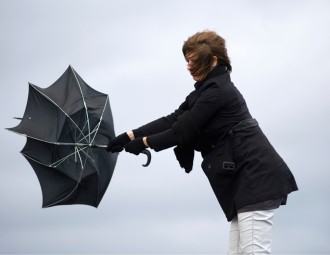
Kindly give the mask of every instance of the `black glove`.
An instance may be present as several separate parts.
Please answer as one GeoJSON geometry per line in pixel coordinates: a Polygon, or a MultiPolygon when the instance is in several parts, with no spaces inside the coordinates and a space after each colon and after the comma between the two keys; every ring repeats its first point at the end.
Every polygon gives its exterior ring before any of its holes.
{"type": "Polygon", "coordinates": [[[146,147],[143,141],[143,138],[141,137],[134,140],[133,140],[124,146],[126,152],[128,152],[132,153],[136,155],[140,154],[146,147]]]}
{"type": "Polygon", "coordinates": [[[118,136],[111,140],[107,147],[107,151],[114,153],[114,152],[118,152],[122,151],[124,146],[131,141],[129,137],[126,132],[118,136]]]}

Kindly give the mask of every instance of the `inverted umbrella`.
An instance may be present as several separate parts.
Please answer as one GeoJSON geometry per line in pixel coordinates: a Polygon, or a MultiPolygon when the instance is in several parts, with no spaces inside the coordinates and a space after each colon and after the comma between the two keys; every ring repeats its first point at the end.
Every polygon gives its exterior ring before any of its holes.
{"type": "MultiPolygon", "coordinates": [[[[21,152],[33,168],[39,180],[43,196],[43,207],[72,204],[84,204],[96,207],[98,206],[110,182],[116,163],[118,154],[109,152],[105,149],[107,145],[115,136],[113,121],[108,95],[99,92],[90,87],[77,73],[70,65],[62,76],[48,88],[41,88],[29,82],[29,94],[25,112],[19,126],[7,129],[27,137],[26,145],[21,152]]],[[[145,167],[150,161],[148,156],[148,161],[145,167]]]]}

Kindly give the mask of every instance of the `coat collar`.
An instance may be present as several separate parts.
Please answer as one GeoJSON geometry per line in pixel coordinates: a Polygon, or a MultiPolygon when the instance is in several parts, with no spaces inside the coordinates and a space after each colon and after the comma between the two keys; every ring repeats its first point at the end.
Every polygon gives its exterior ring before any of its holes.
{"type": "Polygon", "coordinates": [[[216,66],[203,80],[199,81],[197,81],[194,85],[195,89],[197,90],[203,85],[206,80],[207,82],[207,80],[215,77],[226,73],[227,71],[228,73],[226,66],[222,65],[218,65],[220,66],[216,66]]]}

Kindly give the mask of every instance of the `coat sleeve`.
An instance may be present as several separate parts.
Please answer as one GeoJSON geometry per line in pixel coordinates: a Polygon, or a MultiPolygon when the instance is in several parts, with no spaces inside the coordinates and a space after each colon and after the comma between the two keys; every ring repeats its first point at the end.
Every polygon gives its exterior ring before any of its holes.
{"type": "Polygon", "coordinates": [[[191,109],[186,111],[178,117],[176,122],[172,126],[173,133],[177,137],[178,143],[180,147],[190,146],[194,144],[195,139],[202,131],[204,125],[208,123],[217,112],[225,103],[222,91],[219,87],[211,87],[201,93],[191,109]]]}
{"type": "Polygon", "coordinates": [[[194,143],[194,139],[202,130],[204,125],[208,123],[221,107],[223,107],[225,103],[225,97],[223,91],[218,87],[212,87],[203,92],[201,94],[191,109],[187,109],[177,116],[176,117],[171,127],[168,127],[168,129],[161,132],[148,137],[148,142],[151,148],[157,151],[169,148],[173,146],[178,145],[181,147],[190,146],[194,143]]]}
{"type": "Polygon", "coordinates": [[[177,117],[177,121],[168,129],[164,131],[154,135],[148,136],[148,143],[150,147],[156,151],[158,151],[169,148],[173,146],[178,145],[181,147],[192,146],[194,138],[199,132],[191,118],[190,111],[186,110],[179,116],[177,117]]]}
{"type": "Polygon", "coordinates": [[[222,90],[218,87],[212,87],[203,92],[201,94],[191,109],[185,108],[185,111],[181,111],[179,115],[177,115],[171,120],[172,125],[167,127],[169,128],[158,133],[154,133],[152,136],[148,136],[148,142],[151,148],[157,151],[169,148],[173,146],[178,145],[181,147],[189,146],[193,143],[194,139],[202,130],[204,125],[208,123],[217,112],[221,108],[225,105],[225,96],[222,90]]]}
{"type": "Polygon", "coordinates": [[[179,108],[172,113],[166,116],[160,118],[133,130],[133,131],[135,138],[137,138],[157,134],[167,130],[171,128],[172,124],[176,122],[178,117],[182,114],[187,107],[187,103],[185,102],[179,106],[179,108]]]}
{"type": "Polygon", "coordinates": [[[151,149],[153,149],[158,152],[159,151],[169,148],[178,144],[179,144],[179,142],[178,138],[173,131],[174,130],[170,128],[164,131],[147,137],[147,141],[151,149]]]}

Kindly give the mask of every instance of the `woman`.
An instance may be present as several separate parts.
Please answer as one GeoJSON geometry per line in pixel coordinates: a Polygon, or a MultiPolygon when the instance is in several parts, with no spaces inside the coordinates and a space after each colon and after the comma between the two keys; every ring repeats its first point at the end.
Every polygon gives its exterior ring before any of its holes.
{"type": "Polygon", "coordinates": [[[118,152],[124,149],[128,152],[138,154],[147,147],[159,151],[175,146],[174,150],[177,159],[182,167],[189,173],[193,165],[194,151],[200,151],[203,158],[202,167],[227,218],[231,225],[228,254],[271,254],[271,236],[273,225],[274,210],[280,206],[286,204],[287,195],[293,191],[298,190],[294,177],[285,163],[265,137],[256,120],[252,118],[243,97],[231,81],[230,74],[232,69],[225,44],[225,40],[214,32],[210,31],[196,33],[185,41],[183,47],[183,54],[187,62],[187,67],[195,82],[195,89],[187,96],[185,101],[170,115],[163,117],[131,131],[126,132],[114,138],[108,146],[108,150],[112,152],[118,152]]]}

